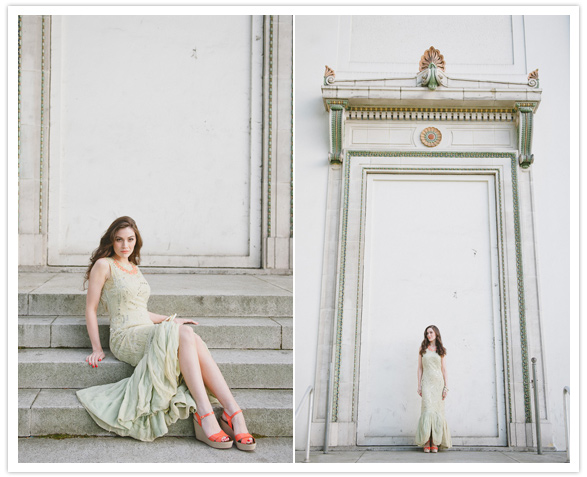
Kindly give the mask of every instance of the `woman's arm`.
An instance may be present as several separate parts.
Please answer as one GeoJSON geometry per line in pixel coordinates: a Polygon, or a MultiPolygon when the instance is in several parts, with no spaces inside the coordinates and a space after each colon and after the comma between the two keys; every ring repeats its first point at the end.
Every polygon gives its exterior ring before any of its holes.
{"type": "Polygon", "coordinates": [[[105,357],[100,341],[97,317],[97,311],[103,286],[110,275],[110,268],[106,259],[103,258],[96,261],[91,271],[89,281],[87,294],[85,315],[88,334],[92,345],[93,352],[85,359],[91,367],[97,367],[99,362],[105,357]]]}
{"type": "Polygon", "coordinates": [[[168,318],[169,317],[165,315],[161,315],[150,312],[147,313],[149,313],[149,317],[153,323],[157,324],[160,323],[168,318]]]}
{"type": "Polygon", "coordinates": [[[420,396],[422,396],[421,383],[423,370],[422,361],[422,357],[420,353],[418,353],[418,389],[417,391],[420,396]]]}
{"type": "MultiPolygon", "coordinates": [[[[153,323],[157,324],[162,322],[169,318],[169,316],[156,314],[151,312],[148,312],[150,318],[153,323]]],[[[190,319],[184,319],[178,318],[173,315],[174,316],[174,320],[173,321],[177,323],[182,324],[188,323],[196,325],[199,323],[195,321],[190,319]]]]}
{"type": "Polygon", "coordinates": [[[442,373],[444,380],[444,387],[442,395],[443,400],[446,397],[448,389],[446,363],[446,356],[443,356],[441,360],[441,367],[442,373]]]}

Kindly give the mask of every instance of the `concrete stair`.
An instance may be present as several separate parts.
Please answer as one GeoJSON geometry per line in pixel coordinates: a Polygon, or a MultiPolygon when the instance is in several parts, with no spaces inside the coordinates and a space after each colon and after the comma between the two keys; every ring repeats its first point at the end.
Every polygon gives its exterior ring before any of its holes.
{"type": "MultiPolygon", "coordinates": [[[[293,435],[293,357],[292,280],[290,276],[242,275],[149,274],[143,271],[151,287],[149,310],[161,314],[177,313],[184,318],[192,318],[200,324],[191,326],[206,342],[247,418],[248,429],[256,436],[280,436],[287,439],[293,435]]],[[[78,273],[20,273],[19,277],[18,358],[19,382],[19,436],[90,436],[96,439],[114,435],[98,427],[77,400],[75,390],[96,385],[115,382],[132,374],[133,368],[128,364],[118,361],[107,348],[109,337],[109,324],[107,316],[99,316],[99,330],[106,357],[98,368],[89,368],[84,360],[91,350],[84,319],[85,293],[81,287],[84,278],[78,273]]],[[[170,427],[169,437],[185,438],[194,436],[191,420],[182,420],[170,427]]],[[[258,445],[259,460],[271,458],[262,454],[263,445],[258,445]]]]}

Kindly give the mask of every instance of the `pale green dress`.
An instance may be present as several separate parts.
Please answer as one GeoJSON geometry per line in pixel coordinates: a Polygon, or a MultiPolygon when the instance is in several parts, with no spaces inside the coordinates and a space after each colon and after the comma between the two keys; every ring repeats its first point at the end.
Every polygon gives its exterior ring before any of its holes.
{"type": "Polygon", "coordinates": [[[196,410],[196,404],[180,374],[178,354],[180,325],[174,322],[171,316],[160,324],[154,324],[150,319],[147,309],[150,287],[138,268],[134,275],[124,271],[109,257],[111,275],[104,285],[101,298],[110,315],[110,349],[116,358],[136,367],[132,376],[115,383],[97,386],[77,391],[78,399],[98,425],[107,430],[123,436],[129,436],[142,441],[151,441],[167,433],[169,425],[180,419],[185,419],[196,410]]]}
{"type": "Polygon", "coordinates": [[[415,438],[416,445],[420,446],[424,446],[432,434],[432,445],[448,448],[452,447],[450,432],[444,414],[444,401],[442,398],[442,394],[444,386],[444,379],[441,366],[441,358],[436,351],[427,350],[422,357],[423,374],[421,383],[422,399],[421,416],[419,420],[415,438]]]}

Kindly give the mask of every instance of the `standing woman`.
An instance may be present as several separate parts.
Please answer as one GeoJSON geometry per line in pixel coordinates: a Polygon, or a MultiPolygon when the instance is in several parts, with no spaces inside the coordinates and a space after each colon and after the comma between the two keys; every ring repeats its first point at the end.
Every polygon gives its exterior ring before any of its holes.
{"type": "Polygon", "coordinates": [[[418,357],[418,393],[422,398],[421,416],[419,421],[415,439],[416,445],[424,447],[424,452],[438,452],[438,446],[448,448],[452,447],[450,432],[444,416],[444,400],[447,394],[446,351],[442,343],[440,332],[436,326],[432,325],[426,328],[418,357]]]}
{"type": "Polygon", "coordinates": [[[105,357],[100,341],[97,320],[97,310],[100,299],[105,304],[110,316],[110,348],[115,357],[136,367],[132,375],[116,383],[92,387],[77,392],[78,398],[97,424],[111,432],[145,441],[151,441],[167,433],[169,425],[180,419],[186,419],[193,411],[196,438],[215,448],[230,448],[234,440],[240,450],[253,450],[257,444],[248,432],[243,415],[218,367],[204,342],[186,323],[198,325],[196,321],[151,313],[147,309],[150,287],[137,266],[140,262],[141,236],[134,219],[124,216],[115,220],[101,238],[99,247],[93,252],[85,278],[89,282],[86,307],[86,323],[93,350],[86,360],[90,367],[96,368],[105,357]],[[215,417],[207,390],[217,397],[224,409],[221,421],[224,432],[215,417]]]}

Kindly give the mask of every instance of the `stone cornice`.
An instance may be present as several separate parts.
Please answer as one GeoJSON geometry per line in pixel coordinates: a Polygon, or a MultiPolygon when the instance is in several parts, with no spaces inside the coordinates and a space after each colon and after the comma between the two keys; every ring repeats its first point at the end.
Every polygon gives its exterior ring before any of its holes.
{"type": "Polygon", "coordinates": [[[440,87],[433,91],[420,87],[402,87],[372,84],[368,85],[322,85],[322,96],[325,108],[328,112],[333,101],[346,101],[349,108],[373,107],[390,108],[417,108],[421,107],[434,108],[470,109],[474,108],[497,109],[506,109],[515,110],[516,104],[528,102],[535,103],[534,113],[540,102],[542,90],[523,86],[504,88],[448,88],[440,87]]]}

